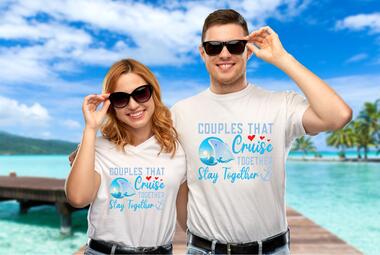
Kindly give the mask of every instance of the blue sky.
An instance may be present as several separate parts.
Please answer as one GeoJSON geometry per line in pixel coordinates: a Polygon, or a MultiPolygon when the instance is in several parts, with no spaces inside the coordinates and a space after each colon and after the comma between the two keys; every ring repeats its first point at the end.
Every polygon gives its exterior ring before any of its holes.
{"type": "MultiPolygon", "coordinates": [[[[380,6],[377,0],[346,1],[270,0],[216,1],[92,1],[88,0],[32,1],[3,0],[0,4],[0,91],[0,130],[26,136],[47,139],[59,139],[79,142],[81,137],[83,126],[81,106],[84,96],[93,93],[100,93],[102,80],[110,64],[122,58],[134,58],[148,65],[158,77],[163,90],[164,101],[170,106],[180,99],[190,96],[208,87],[209,77],[197,51],[203,22],[208,13],[220,8],[232,8],[238,10],[248,20],[250,32],[268,24],[278,33],[285,48],[302,63],[331,85],[353,107],[355,117],[365,101],[373,101],[380,97],[380,6]]],[[[256,58],[251,58],[248,65],[247,76],[252,83],[271,90],[298,90],[297,86],[278,69],[256,58]]],[[[325,134],[312,138],[319,149],[325,150],[325,134]]]]}

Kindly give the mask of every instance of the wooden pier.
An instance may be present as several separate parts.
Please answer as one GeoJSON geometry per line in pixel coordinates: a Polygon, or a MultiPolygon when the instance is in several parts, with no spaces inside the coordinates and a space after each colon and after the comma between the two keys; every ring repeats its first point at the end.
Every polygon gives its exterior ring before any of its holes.
{"type": "Polygon", "coordinates": [[[55,206],[60,216],[60,229],[61,233],[66,235],[71,233],[71,213],[77,209],[72,207],[67,201],[64,190],[65,179],[61,179],[36,177],[19,177],[12,173],[10,176],[0,176],[0,201],[11,200],[17,200],[20,205],[20,213],[26,213],[30,207],[45,205],[51,205],[55,206]]]}

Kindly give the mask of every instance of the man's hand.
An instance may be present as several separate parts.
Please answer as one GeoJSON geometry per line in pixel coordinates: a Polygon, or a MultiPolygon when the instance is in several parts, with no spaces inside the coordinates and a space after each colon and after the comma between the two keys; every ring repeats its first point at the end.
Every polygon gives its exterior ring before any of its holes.
{"type": "Polygon", "coordinates": [[[288,54],[283,47],[277,34],[268,26],[263,27],[247,36],[245,38],[248,42],[247,47],[259,58],[263,60],[276,66],[278,66],[284,57],[286,57],[288,54]]]}
{"type": "Polygon", "coordinates": [[[78,152],[80,145],[79,143],[77,147],[73,152],[70,153],[68,160],[69,158],[70,166],[72,166],[78,152]]]}

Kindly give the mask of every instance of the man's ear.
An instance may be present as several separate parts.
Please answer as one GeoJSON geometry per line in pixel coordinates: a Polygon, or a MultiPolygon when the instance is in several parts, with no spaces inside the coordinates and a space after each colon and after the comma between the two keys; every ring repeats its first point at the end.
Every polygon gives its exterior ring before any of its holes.
{"type": "Polygon", "coordinates": [[[201,57],[203,61],[204,63],[205,61],[205,54],[206,54],[202,45],[203,44],[199,44],[198,49],[201,57]]]}

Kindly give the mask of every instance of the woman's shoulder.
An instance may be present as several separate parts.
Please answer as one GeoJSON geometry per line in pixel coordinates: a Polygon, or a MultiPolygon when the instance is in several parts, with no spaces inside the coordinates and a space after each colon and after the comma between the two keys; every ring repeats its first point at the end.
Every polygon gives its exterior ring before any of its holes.
{"type": "Polygon", "coordinates": [[[96,137],[95,148],[98,149],[113,149],[117,146],[108,139],[102,136],[98,136],[96,137]]]}

